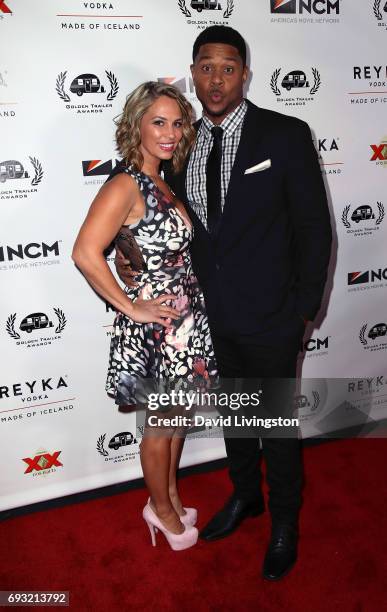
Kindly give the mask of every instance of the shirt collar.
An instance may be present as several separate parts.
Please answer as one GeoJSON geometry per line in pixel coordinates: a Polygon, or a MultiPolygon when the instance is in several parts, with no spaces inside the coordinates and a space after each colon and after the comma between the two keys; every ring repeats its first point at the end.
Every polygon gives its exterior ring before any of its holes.
{"type": "MultiPolygon", "coordinates": [[[[241,103],[229,114],[225,118],[220,125],[224,132],[224,136],[228,137],[232,135],[237,128],[243,121],[248,107],[247,103],[244,98],[241,103]]],[[[215,125],[207,116],[203,115],[201,126],[207,136],[210,135],[211,130],[215,125]]]]}

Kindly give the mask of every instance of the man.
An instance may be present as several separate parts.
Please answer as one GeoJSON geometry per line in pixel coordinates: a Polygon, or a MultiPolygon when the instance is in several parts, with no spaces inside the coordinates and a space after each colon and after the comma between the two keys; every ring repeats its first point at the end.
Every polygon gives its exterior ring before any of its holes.
{"type": "MultiPolygon", "coordinates": [[[[243,86],[248,76],[245,41],[238,32],[226,26],[213,26],[202,31],[194,43],[191,71],[197,96],[203,107],[203,119],[196,123],[197,139],[184,171],[176,176],[165,167],[165,179],[179,198],[186,204],[194,226],[194,238],[191,249],[194,268],[204,292],[219,372],[223,378],[295,378],[298,351],[306,322],[314,318],[319,308],[325,283],[331,243],[331,232],[328,208],[320,169],[308,126],[300,120],[257,107],[243,97],[243,86]]],[[[265,579],[278,580],[290,570],[297,558],[298,516],[301,503],[302,469],[299,439],[262,437],[262,452],[266,463],[272,532],[263,567],[265,579]]],[[[261,479],[259,441],[256,436],[240,438],[224,435],[230,473],[234,488],[232,496],[201,532],[203,540],[211,541],[231,534],[246,517],[259,515],[265,510],[260,485],[261,479]]]]}

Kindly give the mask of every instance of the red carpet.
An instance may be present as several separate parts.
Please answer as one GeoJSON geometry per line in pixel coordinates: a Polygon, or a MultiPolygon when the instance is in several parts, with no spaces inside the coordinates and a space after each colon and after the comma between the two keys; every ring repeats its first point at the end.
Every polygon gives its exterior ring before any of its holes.
{"type": "MultiPolygon", "coordinates": [[[[0,523],[1,568],[0,573],[0,590],[70,590],[70,609],[99,611],[118,610],[218,611],[228,611],[335,612],[363,612],[385,610],[387,598],[385,590],[387,571],[386,549],[387,479],[386,469],[387,439],[358,439],[339,441],[308,448],[304,451],[306,480],[298,563],[291,573],[279,583],[264,582],[259,574],[269,533],[268,515],[246,521],[237,532],[228,538],[211,544],[201,543],[187,551],[173,553],[160,533],[156,549],[151,546],[148,531],[140,515],[146,496],[144,489],[6,520],[0,523]]],[[[182,478],[181,487],[185,504],[196,506],[200,509],[200,527],[206,522],[231,491],[226,470],[182,478]]]]}

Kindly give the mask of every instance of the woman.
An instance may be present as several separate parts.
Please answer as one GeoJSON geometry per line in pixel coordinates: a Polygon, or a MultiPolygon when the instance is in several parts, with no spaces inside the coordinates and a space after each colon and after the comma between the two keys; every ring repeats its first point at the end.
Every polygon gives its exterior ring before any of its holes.
{"type": "MultiPolygon", "coordinates": [[[[117,123],[116,139],[123,161],[113,172],[94,200],[74,246],[73,259],[95,290],[116,308],[115,331],[111,346],[107,385],[107,391],[117,404],[134,405],[144,397],[144,383],[152,379],[161,388],[171,381],[182,381],[200,385],[216,375],[216,367],[202,293],[193,272],[188,248],[192,237],[192,227],[182,203],[177,200],[159,174],[161,160],[170,160],[175,171],[180,171],[194,140],[194,131],[191,124],[192,107],[178,90],[172,86],[154,82],[148,82],[138,86],[127,99],[123,112],[117,123]],[[121,290],[105,260],[104,251],[113,242],[130,260],[139,273],[136,286],[121,290]]],[[[176,473],[184,439],[181,430],[154,430],[146,428],[140,447],[141,463],[150,498],[143,512],[155,546],[155,528],[162,531],[173,549],[178,550],[194,545],[197,540],[196,509],[183,507],[177,490],[176,473]]]]}

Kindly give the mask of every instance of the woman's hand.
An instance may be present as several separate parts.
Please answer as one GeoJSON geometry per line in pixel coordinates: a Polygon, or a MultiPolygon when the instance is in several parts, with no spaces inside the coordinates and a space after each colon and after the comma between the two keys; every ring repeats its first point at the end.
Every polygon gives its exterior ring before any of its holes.
{"type": "Polygon", "coordinates": [[[128,315],[130,318],[139,323],[158,323],[165,327],[170,327],[170,319],[176,320],[180,318],[179,312],[175,309],[169,306],[165,305],[165,302],[178,298],[172,294],[165,294],[153,299],[144,299],[140,296],[144,295],[142,290],[138,299],[132,303],[130,311],[128,315]]]}

